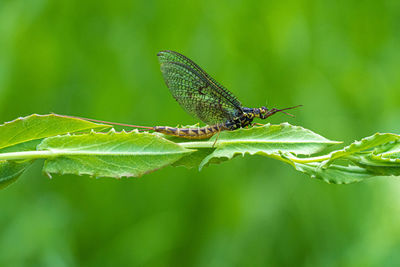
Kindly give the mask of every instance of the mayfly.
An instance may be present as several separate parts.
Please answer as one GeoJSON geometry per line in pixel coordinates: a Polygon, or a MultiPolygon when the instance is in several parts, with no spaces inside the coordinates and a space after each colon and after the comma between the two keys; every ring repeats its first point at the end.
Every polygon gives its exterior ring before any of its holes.
{"type": "Polygon", "coordinates": [[[121,124],[118,125],[130,126],[188,139],[203,139],[208,138],[221,131],[230,130],[230,131],[252,125],[255,118],[265,119],[279,112],[292,115],[284,111],[296,108],[302,105],[281,109],[273,108],[269,109],[264,106],[257,108],[253,108],[243,107],[236,97],[191,60],[178,52],[167,50],[162,51],[157,54],[160,64],[162,74],[166,84],[173,96],[183,109],[193,116],[207,124],[209,126],[184,128],[164,126],[158,126],[150,127],[121,124]]]}
{"type": "Polygon", "coordinates": [[[161,67],[161,71],[167,86],[170,90],[172,95],[185,111],[207,124],[209,126],[193,128],[182,128],[163,126],[148,127],[149,129],[169,135],[190,139],[203,139],[208,138],[221,131],[228,130],[233,130],[245,127],[250,126],[255,118],[265,119],[278,112],[284,112],[284,110],[292,109],[300,106],[291,107],[282,109],[271,108],[270,110],[264,106],[260,108],[251,108],[243,107],[236,97],[191,60],[178,52],[168,51],[162,51],[157,54],[161,67]]]}

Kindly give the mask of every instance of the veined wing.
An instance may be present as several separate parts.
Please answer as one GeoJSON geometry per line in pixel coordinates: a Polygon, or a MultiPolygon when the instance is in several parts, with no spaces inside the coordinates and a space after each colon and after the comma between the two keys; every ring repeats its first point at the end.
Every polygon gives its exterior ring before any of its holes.
{"type": "Polygon", "coordinates": [[[220,123],[232,119],[242,112],[241,104],[233,94],[216,81],[195,63],[186,57],[174,51],[160,51],[158,56],[161,66],[161,70],[166,84],[170,90],[173,96],[182,107],[190,114],[195,117],[208,124],[220,123]]]}

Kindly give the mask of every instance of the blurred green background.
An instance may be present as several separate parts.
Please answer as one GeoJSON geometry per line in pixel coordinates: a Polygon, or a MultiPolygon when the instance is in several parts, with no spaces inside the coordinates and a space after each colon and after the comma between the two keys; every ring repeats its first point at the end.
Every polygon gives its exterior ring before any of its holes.
{"type": "MultiPolygon", "coordinates": [[[[167,49],[179,51],[195,61],[237,96],[245,106],[286,107],[303,103],[293,119],[280,114],[270,118],[274,124],[285,121],[308,128],[330,139],[348,142],[379,132],[400,133],[400,2],[396,0],[380,1],[317,1],[303,0],[281,1],[123,1],[92,1],[0,0],[0,122],[35,113],[44,114],[52,112],[141,125],[158,125],[195,124],[195,120],[185,113],[171,96],[163,81],[156,56],[159,50],[167,49]]],[[[294,266],[400,266],[400,182],[399,178],[378,178],[351,185],[330,185],[297,172],[292,167],[270,159],[246,156],[201,170],[168,167],[140,178],[116,180],[64,175],[48,179],[41,174],[42,162],[37,162],[14,184],[0,193],[0,266],[294,266]]]]}

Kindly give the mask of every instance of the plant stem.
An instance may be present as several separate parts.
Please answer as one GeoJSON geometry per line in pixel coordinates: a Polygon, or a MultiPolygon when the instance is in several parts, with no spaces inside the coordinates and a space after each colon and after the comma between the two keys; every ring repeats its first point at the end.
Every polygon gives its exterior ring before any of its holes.
{"type": "Polygon", "coordinates": [[[179,144],[181,146],[185,148],[209,148],[213,147],[214,141],[210,142],[206,141],[208,142],[186,142],[176,143],[179,144]]]}
{"type": "Polygon", "coordinates": [[[125,152],[95,151],[97,150],[91,151],[85,151],[63,150],[44,150],[42,151],[28,151],[18,152],[0,153],[0,160],[30,160],[42,158],[49,158],[63,156],[82,156],[82,155],[86,156],[90,155],[91,156],[114,156],[135,155],[139,154],[142,155],[173,154],[176,152],[140,152],[135,154],[135,152],[129,153],[131,152],[125,152]]]}
{"type": "Polygon", "coordinates": [[[54,154],[52,151],[25,151],[23,152],[14,152],[4,153],[0,153],[0,160],[19,160],[30,159],[47,158],[55,155],[54,154]]]}

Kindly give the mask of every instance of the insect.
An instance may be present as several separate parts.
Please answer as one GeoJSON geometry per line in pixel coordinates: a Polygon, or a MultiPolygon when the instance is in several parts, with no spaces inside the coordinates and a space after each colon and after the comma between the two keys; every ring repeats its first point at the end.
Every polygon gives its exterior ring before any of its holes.
{"type": "Polygon", "coordinates": [[[260,108],[253,108],[243,107],[236,97],[191,60],[178,52],[168,50],[162,51],[157,54],[161,67],[162,74],[166,84],[173,96],[183,109],[193,116],[207,124],[209,126],[193,128],[181,128],[165,126],[143,127],[161,133],[189,139],[203,139],[208,138],[221,131],[238,129],[252,125],[255,118],[265,119],[278,112],[282,112],[288,115],[284,110],[293,109],[302,105],[281,109],[273,108],[269,109],[264,106],[260,108]]]}
{"type": "Polygon", "coordinates": [[[255,118],[265,119],[279,112],[294,116],[284,111],[296,108],[302,105],[281,109],[273,108],[269,109],[264,106],[257,108],[253,108],[243,107],[236,97],[191,60],[180,53],[168,50],[164,50],[157,54],[161,67],[162,74],[166,84],[173,96],[183,109],[193,116],[209,125],[202,127],[181,128],[177,127],[159,126],[149,127],[109,122],[100,120],[88,119],[87,120],[131,127],[158,132],[165,134],[188,139],[206,139],[221,131],[230,130],[230,131],[252,125],[255,118]]]}

